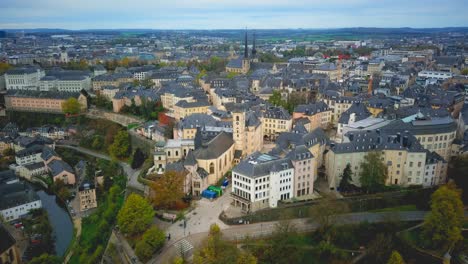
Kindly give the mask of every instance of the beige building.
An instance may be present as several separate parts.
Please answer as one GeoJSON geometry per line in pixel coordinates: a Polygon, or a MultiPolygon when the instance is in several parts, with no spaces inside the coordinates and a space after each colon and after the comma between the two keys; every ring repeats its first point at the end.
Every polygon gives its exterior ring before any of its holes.
{"type": "Polygon", "coordinates": [[[232,112],[233,120],[233,137],[235,144],[235,149],[236,153],[235,158],[237,162],[241,160],[239,159],[253,153],[257,151],[261,151],[263,147],[263,133],[262,124],[260,120],[257,116],[253,111],[236,110],[232,112]]]}
{"type": "Polygon", "coordinates": [[[61,180],[67,185],[73,185],[77,182],[76,181],[75,173],[72,167],[65,162],[61,160],[54,160],[47,164],[47,167],[50,172],[54,182],[60,179],[61,180]]]}
{"type": "Polygon", "coordinates": [[[271,140],[275,140],[281,133],[291,131],[292,127],[292,117],[284,108],[280,107],[270,107],[266,109],[261,118],[261,121],[263,129],[263,134],[264,138],[271,140]]]}
{"type": "Polygon", "coordinates": [[[197,113],[203,114],[207,114],[210,104],[206,101],[188,102],[184,100],[181,100],[176,103],[173,107],[174,113],[174,117],[177,121],[178,120],[182,119],[190,115],[197,113]]]}
{"type": "Polygon", "coordinates": [[[62,104],[68,99],[72,97],[77,98],[80,104],[82,109],[88,109],[87,100],[86,96],[82,93],[56,92],[25,91],[12,90],[7,92],[5,96],[5,105],[8,110],[24,111],[33,112],[39,112],[62,113],[62,104]]]}
{"type": "Polygon", "coordinates": [[[17,246],[16,240],[13,237],[6,229],[1,223],[0,225],[0,236],[2,240],[0,244],[0,263],[11,264],[20,264],[21,262],[21,256],[17,246]]]}
{"type": "Polygon", "coordinates": [[[379,130],[368,131],[348,133],[347,138],[344,143],[337,144],[333,144],[326,155],[325,162],[325,166],[330,189],[336,189],[339,185],[345,167],[349,164],[353,173],[352,178],[352,183],[360,187],[360,181],[359,177],[362,169],[361,165],[365,160],[368,153],[376,151],[381,154],[382,161],[387,167],[387,174],[386,185],[400,185],[404,186],[413,185],[423,185],[426,162],[426,151],[412,134],[407,132],[400,134],[392,134],[380,132],[379,130]]]}
{"type": "Polygon", "coordinates": [[[104,74],[94,77],[92,81],[92,86],[94,91],[98,92],[102,90],[104,86],[111,86],[118,87],[126,83],[132,83],[133,81],[133,75],[130,73],[116,73],[112,74],[104,74]]]}
{"type": "Polygon", "coordinates": [[[324,129],[328,127],[331,122],[332,115],[332,111],[325,102],[317,102],[317,103],[305,105],[300,105],[296,107],[293,113],[293,121],[302,118],[307,118],[310,122],[308,129],[309,132],[319,127],[324,129]]]}
{"type": "Polygon", "coordinates": [[[347,97],[341,96],[337,93],[330,91],[332,93],[322,95],[322,99],[324,103],[328,105],[331,110],[331,123],[335,125],[337,124],[339,119],[340,119],[342,113],[346,111],[351,107],[353,103],[362,101],[360,99],[352,97],[347,97]]]}
{"type": "Polygon", "coordinates": [[[286,155],[291,161],[293,165],[294,169],[294,178],[293,191],[294,197],[299,197],[313,194],[314,190],[314,183],[316,179],[317,175],[315,169],[316,167],[315,163],[315,159],[311,152],[303,145],[296,147],[290,152],[286,155]]]}
{"type": "Polygon", "coordinates": [[[96,189],[94,185],[94,184],[84,181],[81,185],[78,190],[79,201],[80,205],[80,211],[85,211],[92,208],[97,208],[96,189]]]}
{"type": "Polygon", "coordinates": [[[325,63],[312,70],[312,73],[317,74],[324,74],[328,76],[332,81],[336,81],[340,79],[341,79],[340,72],[340,71],[336,65],[332,63],[325,63]]]}

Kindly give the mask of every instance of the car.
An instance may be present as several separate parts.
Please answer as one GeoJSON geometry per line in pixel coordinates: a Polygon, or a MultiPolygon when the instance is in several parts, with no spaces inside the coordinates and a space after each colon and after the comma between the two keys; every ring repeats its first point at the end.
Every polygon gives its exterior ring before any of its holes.
{"type": "Polygon", "coordinates": [[[22,222],[19,222],[14,224],[15,228],[19,228],[23,227],[23,226],[22,222]]]}
{"type": "Polygon", "coordinates": [[[37,239],[32,239],[31,242],[33,244],[40,244],[41,242],[41,240],[37,239]]]}

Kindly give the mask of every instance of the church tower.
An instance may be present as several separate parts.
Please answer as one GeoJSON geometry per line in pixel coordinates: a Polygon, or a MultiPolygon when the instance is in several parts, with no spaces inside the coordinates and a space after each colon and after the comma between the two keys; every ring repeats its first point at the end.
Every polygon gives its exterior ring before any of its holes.
{"type": "Polygon", "coordinates": [[[250,70],[250,61],[248,57],[248,44],[247,29],[245,32],[244,55],[244,56],[242,60],[242,73],[245,74],[250,70]]]}
{"type": "Polygon", "coordinates": [[[241,110],[237,110],[232,112],[233,118],[233,137],[235,144],[235,150],[238,151],[244,152],[245,146],[245,138],[246,134],[245,127],[245,112],[241,110]]]}
{"type": "Polygon", "coordinates": [[[251,53],[252,57],[252,62],[258,62],[258,59],[256,55],[257,55],[256,44],[256,33],[254,30],[253,35],[253,45],[251,53]]]}

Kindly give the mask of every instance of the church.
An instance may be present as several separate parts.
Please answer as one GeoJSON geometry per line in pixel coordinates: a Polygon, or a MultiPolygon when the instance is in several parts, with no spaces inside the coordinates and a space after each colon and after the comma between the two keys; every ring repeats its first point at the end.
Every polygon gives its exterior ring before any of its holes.
{"type": "Polygon", "coordinates": [[[235,59],[230,60],[226,66],[226,72],[230,73],[231,72],[242,74],[246,74],[249,72],[250,68],[250,64],[253,62],[257,62],[258,60],[256,54],[257,54],[255,41],[256,39],[255,33],[254,31],[253,38],[253,45],[251,53],[251,57],[249,58],[248,42],[248,38],[247,31],[245,32],[244,51],[244,55],[239,57],[235,59]]]}

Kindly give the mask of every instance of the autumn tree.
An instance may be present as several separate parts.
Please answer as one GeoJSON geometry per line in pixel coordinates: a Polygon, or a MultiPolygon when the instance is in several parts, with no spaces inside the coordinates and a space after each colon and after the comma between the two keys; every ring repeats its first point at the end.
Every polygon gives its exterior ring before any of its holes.
{"type": "Polygon", "coordinates": [[[146,261],[150,259],[153,254],[163,246],[166,238],[164,232],[155,226],[153,226],[145,232],[140,240],[136,244],[135,252],[138,257],[141,261],[146,261]]]}
{"type": "Polygon", "coordinates": [[[405,264],[405,263],[402,257],[399,253],[398,251],[392,251],[392,253],[387,263],[388,264],[405,264]]]}
{"type": "Polygon", "coordinates": [[[152,196],[151,200],[154,206],[158,208],[172,208],[176,202],[181,200],[184,196],[184,186],[185,176],[181,173],[173,171],[166,171],[163,175],[157,178],[154,182],[149,185],[152,191],[152,196]]]}
{"type": "Polygon", "coordinates": [[[431,210],[424,222],[423,229],[424,236],[430,241],[433,248],[442,248],[446,250],[454,246],[457,242],[461,241],[463,237],[461,232],[463,224],[464,214],[463,204],[461,198],[461,192],[453,182],[440,187],[432,194],[430,204],[431,210]]]}
{"type": "Polygon", "coordinates": [[[387,169],[385,165],[382,161],[380,152],[372,151],[367,154],[364,158],[364,160],[361,164],[362,170],[360,177],[361,186],[367,193],[371,193],[376,192],[381,190],[385,184],[385,181],[387,177],[387,169]]]}
{"type": "Polygon", "coordinates": [[[352,186],[352,174],[351,165],[349,164],[348,163],[343,172],[342,177],[339,184],[339,191],[342,192],[347,192],[351,190],[352,186]]]}
{"type": "Polygon", "coordinates": [[[124,233],[132,235],[140,233],[144,231],[151,223],[153,219],[155,213],[150,203],[146,199],[139,195],[135,194],[130,194],[118,214],[117,219],[120,230],[124,233]]]}
{"type": "Polygon", "coordinates": [[[63,102],[62,105],[62,111],[67,114],[77,114],[81,112],[81,106],[77,98],[71,97],[70,98],[63,102]]]}
{"type": "Polygon", "coordinates": [[[239,249],[234,245],[222,239],[222,233],[217,225],[213,224],[210,228],[210,232],[207,239],[202,243],[202,247],[194,253],[193,260],[193,264],[214,264],[223,263],[254,264],[256,263],[254,256],[242,255],[239,249]]]}
{"type": "Polygon", "coordinates": [[[61,258],[53,255],[46,254],[42,254],[41,256],[35,257],[30,261],[27,263],[34,264],[58,264],[62,263],[61,258]]]}
{"type": "Polygon", "coordinates": [[[128,132],[124,130],[120,130],[114,138],[114,139],[113,143],[109,146],[109,153],[112,157],[117,159],[124,158],[128,157],[130,150],[130,140],[128,132]]]}

